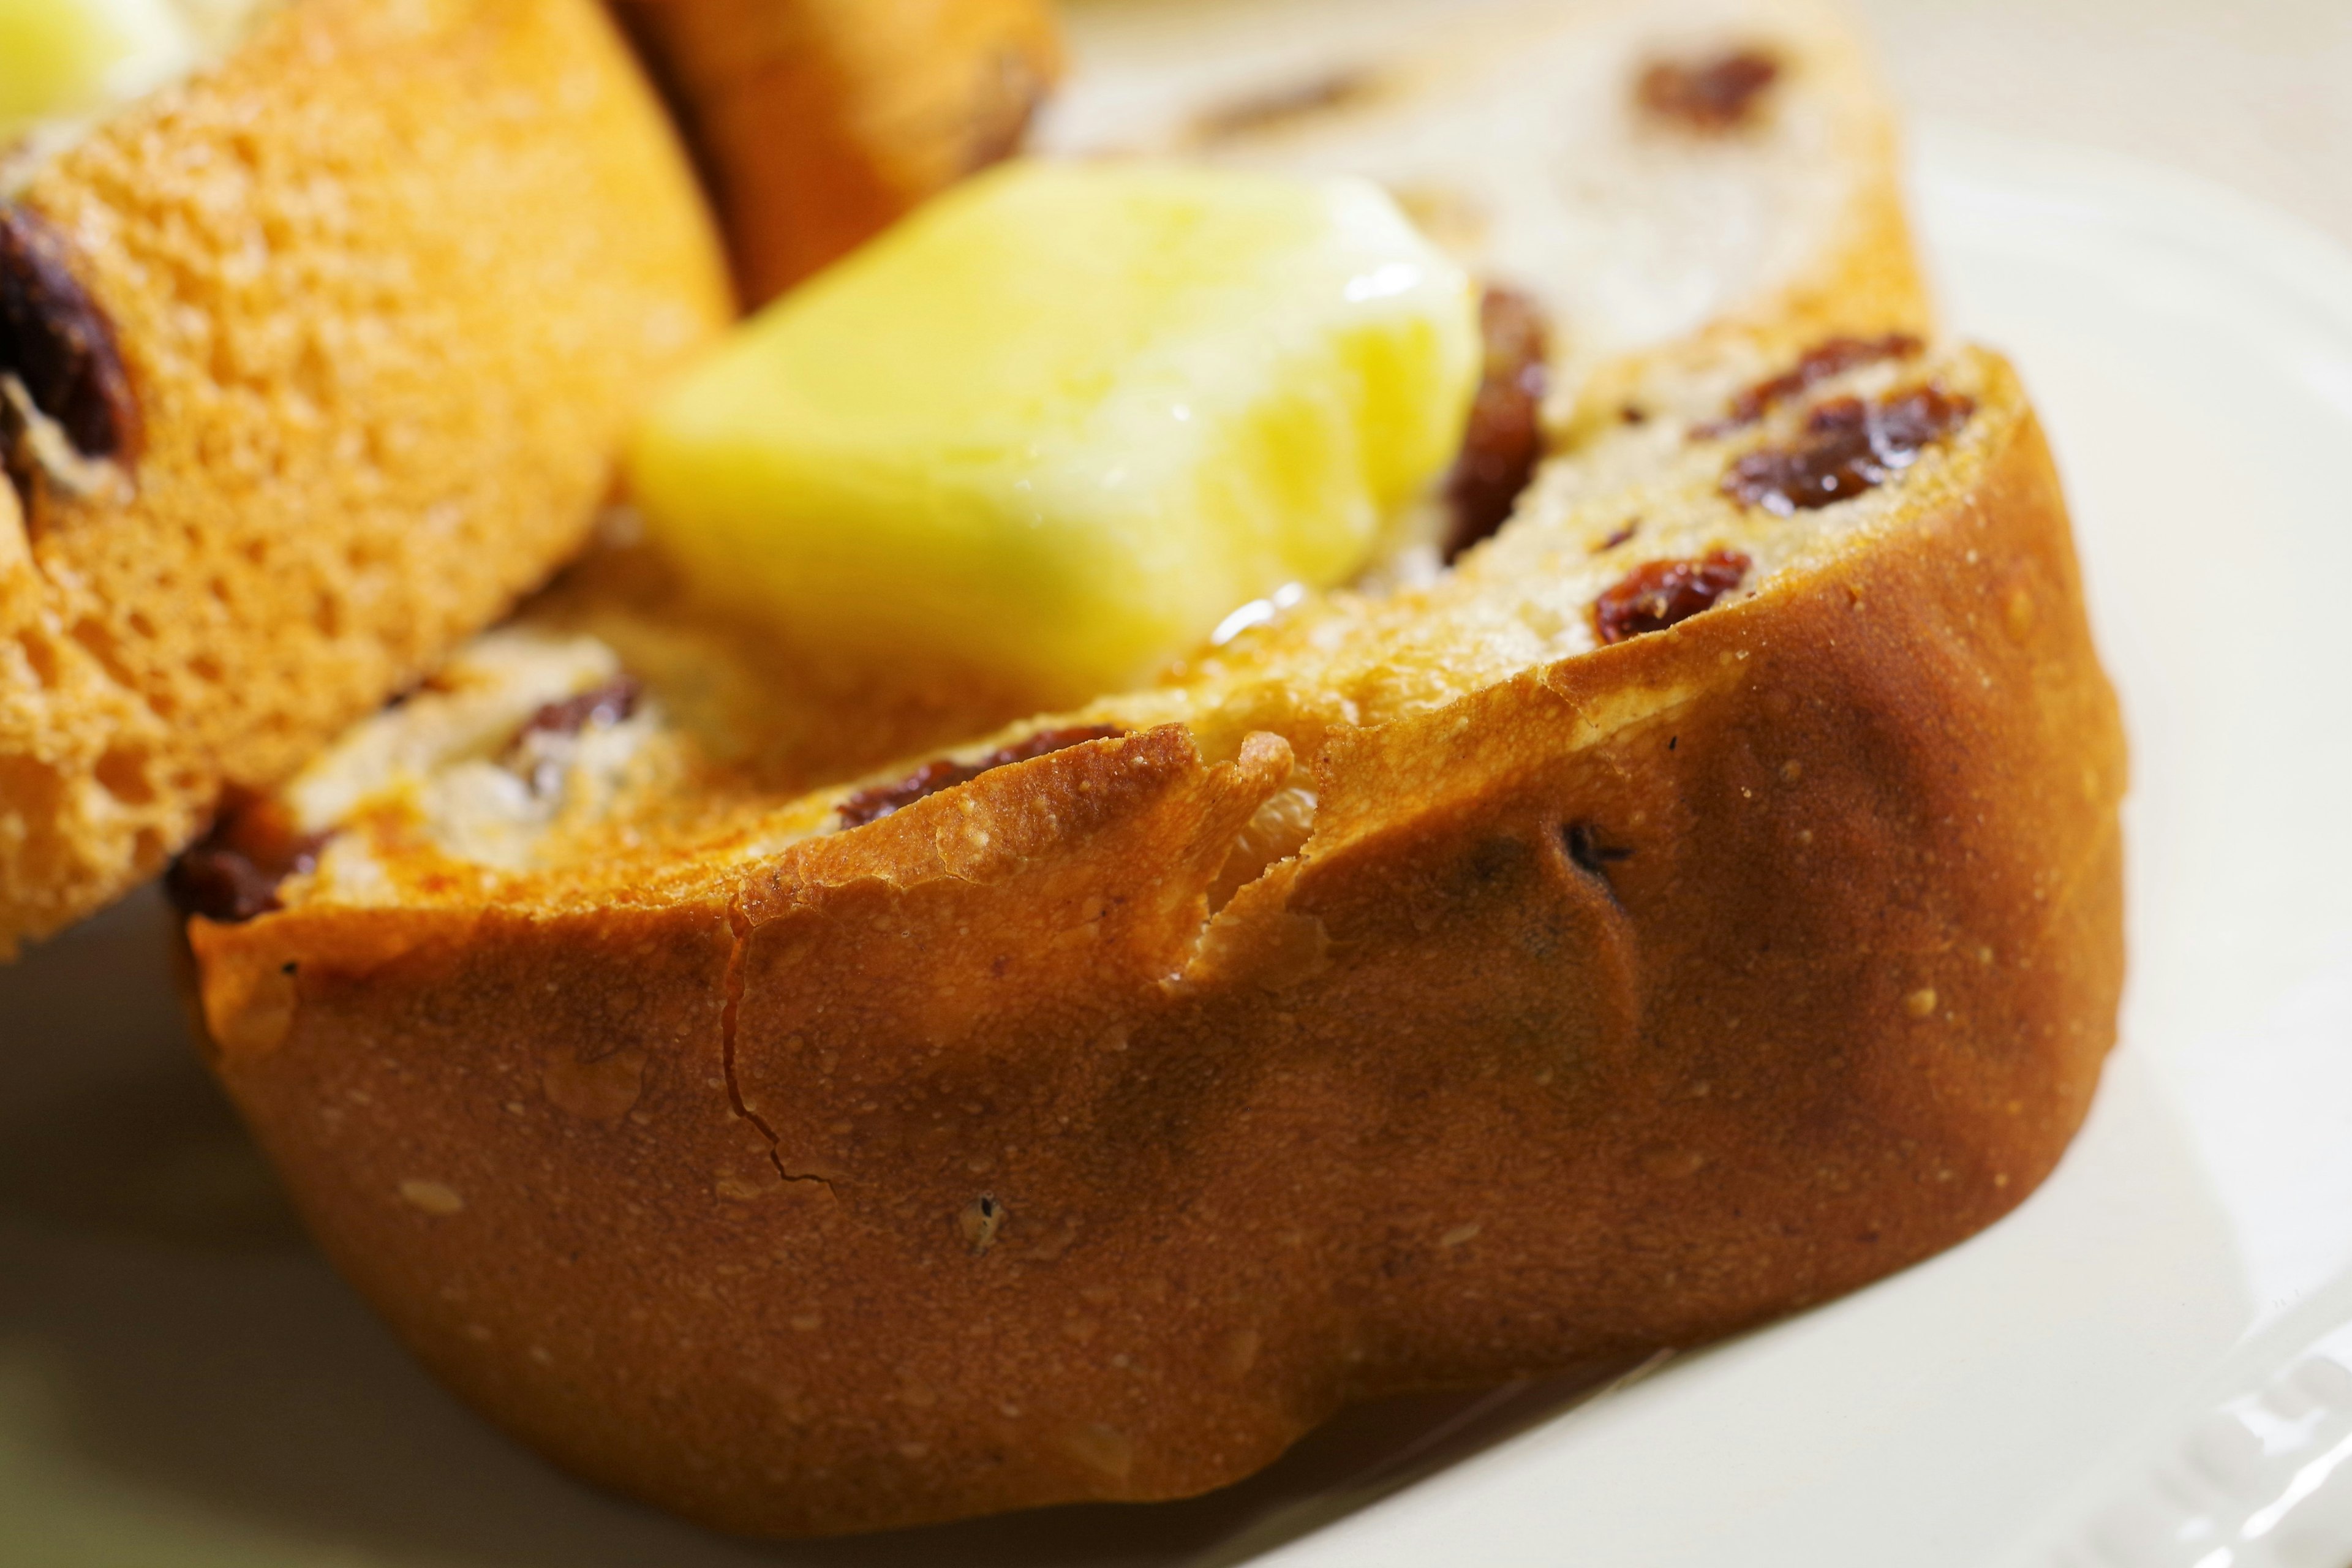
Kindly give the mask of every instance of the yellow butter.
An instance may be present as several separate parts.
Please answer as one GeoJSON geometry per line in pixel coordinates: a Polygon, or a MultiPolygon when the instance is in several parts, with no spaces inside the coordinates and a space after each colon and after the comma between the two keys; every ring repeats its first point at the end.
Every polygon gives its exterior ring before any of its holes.
{"type": "Polygon", "coordinates": [[[1074,700],[1141,679],[1196,644],[1234,608],[1293,582],[1328,585],[1361,568],[1392,510],[1420,494],[1457,450],[1479,363],[1474,285],[1372,185],[1161,165],[1023,163],[1006,165],[949,194],[830,272],[765,310],[662,400],[632,445],[629,477],[651,530],[704,590],[779,622],[803,646],[880,673],[969,670],[1053,701],[1074,700]]]}
{"type": "Polygon", "coordinates": [[[89,113],[139,95],[192,67],[201,44],[192,19],[174,0],[0,0],[0,142],[14,138],[46,120],[89,113]]]}

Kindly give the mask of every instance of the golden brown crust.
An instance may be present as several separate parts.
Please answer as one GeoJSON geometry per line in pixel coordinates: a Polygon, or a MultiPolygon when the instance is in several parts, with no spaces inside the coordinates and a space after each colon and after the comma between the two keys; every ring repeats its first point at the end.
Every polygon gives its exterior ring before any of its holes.
{"type": "Polygon", "coordinates": [[[728,316],[724,267],[676,140],[605,16],[586,0],[433,0],[411,6],[317,0],[277,13],[220,68],[133,106],[34,174],[19,201],[68,247],[74,275],[111,324],[145,429],[128,494],[37,493],[26,536],[0,516],[0,952],[84,913],[156,870],[228,790],[264,788],[508,606],[577,544],[606,487],[620,423],[663,374],[728,316]]]}
{"type": "Polygon", "coordinates": [[[1045,0],[617,0],[619,11],[672,87],[719,196],[746,300],[757,305],[847,251],[929,195],[1018,149],[1033,114],[1061,69],[1053,12],[1045,0]]]}
{"type": "Polygon", "coordinates": [[[1862,1284],[1967,1236],[2009,1209],[2049,1171],[2084,1112],[2112,1030],[2120,973],[2120,728],[2088,637],[2062,500],[2038,426],[2004,379],[1965,468],[1744,602],[1322,745],[1315,837],[1210,915],[1207,898],[1242,822],[1290,776],[1289,746],[1262,735],[1214,765],[1173,725],[1003,768],[852,833],[808,840],[741,874],[730,895],[574,915],[310,908],[192,932],[221,1075],[339,1264],[452,1386],[576,1470],[726,1528],[775,1533],[875,1528],[1072,1499],[1174,1497],[1246,1474],[1349,1397],[1498,1379],[1716,1335],[1862,1284]]]}

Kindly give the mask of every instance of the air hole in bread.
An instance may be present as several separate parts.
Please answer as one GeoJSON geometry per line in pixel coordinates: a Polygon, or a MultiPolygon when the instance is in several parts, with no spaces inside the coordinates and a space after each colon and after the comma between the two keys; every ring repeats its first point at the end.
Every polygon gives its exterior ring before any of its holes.
{"type": "Polygon", "coordinates": [[[1610,842],[1593,823],[1580,820],[1563,824],[1559,830],[1562,843],[1571,862],[1585,871],[1606,879],[1610,867],[1631,858],[1634,853],[1633,848],[1610,842]]]}
{"type": "Polygon", "coordinates": [[[133,672],[122,656],[117,637],[111,628],[93,618],[75,622],[68,634],[104,670],[110,679],[126,689],[137,689],[137,682],[133,672]]]}
{"type": "Polygon", "coordinates": [[[972,1200],[959,1216],[960,1227],[973,1254],[982,1256],[992,1248],[1005,1217],[1004,1206],[992,1194],[982,1194],[972,1200]]]}
{"type": "Polygon", "coordinates": [[[149,776],[150,756],[143,749],[120,745],[107,749],[95,765],[94,775],[100,787],[119,802],[131,805],[152,805],[157,793],[149,776]]]}
{"type": "Polygon", "coordinates": [[[41,688],[54,689],[58,682],[60,671],[56,649],[47,638],[37,634],[21,636],[20,641],[28,667],[41,688]]]}

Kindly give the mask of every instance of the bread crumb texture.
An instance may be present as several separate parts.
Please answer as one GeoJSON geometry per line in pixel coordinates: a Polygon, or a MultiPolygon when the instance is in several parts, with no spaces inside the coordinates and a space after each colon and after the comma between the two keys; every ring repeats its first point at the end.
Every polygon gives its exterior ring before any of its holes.
{"type": "Polygon", "coordinates": [[[586,0],[432,0],[399,6],[315,0],[275,13],[218,68],[144,99],[31,174],[13,210],[54,237],[110,331],[137,406],[144,442],[118,461],[121,485],[79,495],[15,461],[24,504],[0,508],[0,952],[87,912],[161,868],[228,793],[266,789],[341,728],[415,680],[574,549],[609,484],[610,455],[628,412],[729,313],[723,262],[678,146],[609,22],[586,0]]]}

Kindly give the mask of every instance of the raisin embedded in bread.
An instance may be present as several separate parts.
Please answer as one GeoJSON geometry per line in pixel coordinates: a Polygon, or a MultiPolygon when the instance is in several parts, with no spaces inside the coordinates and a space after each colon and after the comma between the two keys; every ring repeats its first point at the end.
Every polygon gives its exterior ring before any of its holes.
{"type": "Polygon", "coordinates": [[[266,789],[509,606],[579,544],[610,483],[612,450],[629,412],[730,313],[722,257],[673,133],[602,10],[586,0],[438,0],[421,6],[314,0],[273,9],[218,63],[8,167],[0,218],[0,408],[11,495],[0,507],[0,953],[87,912],[163,867],[228,791],[266,789]]]}

